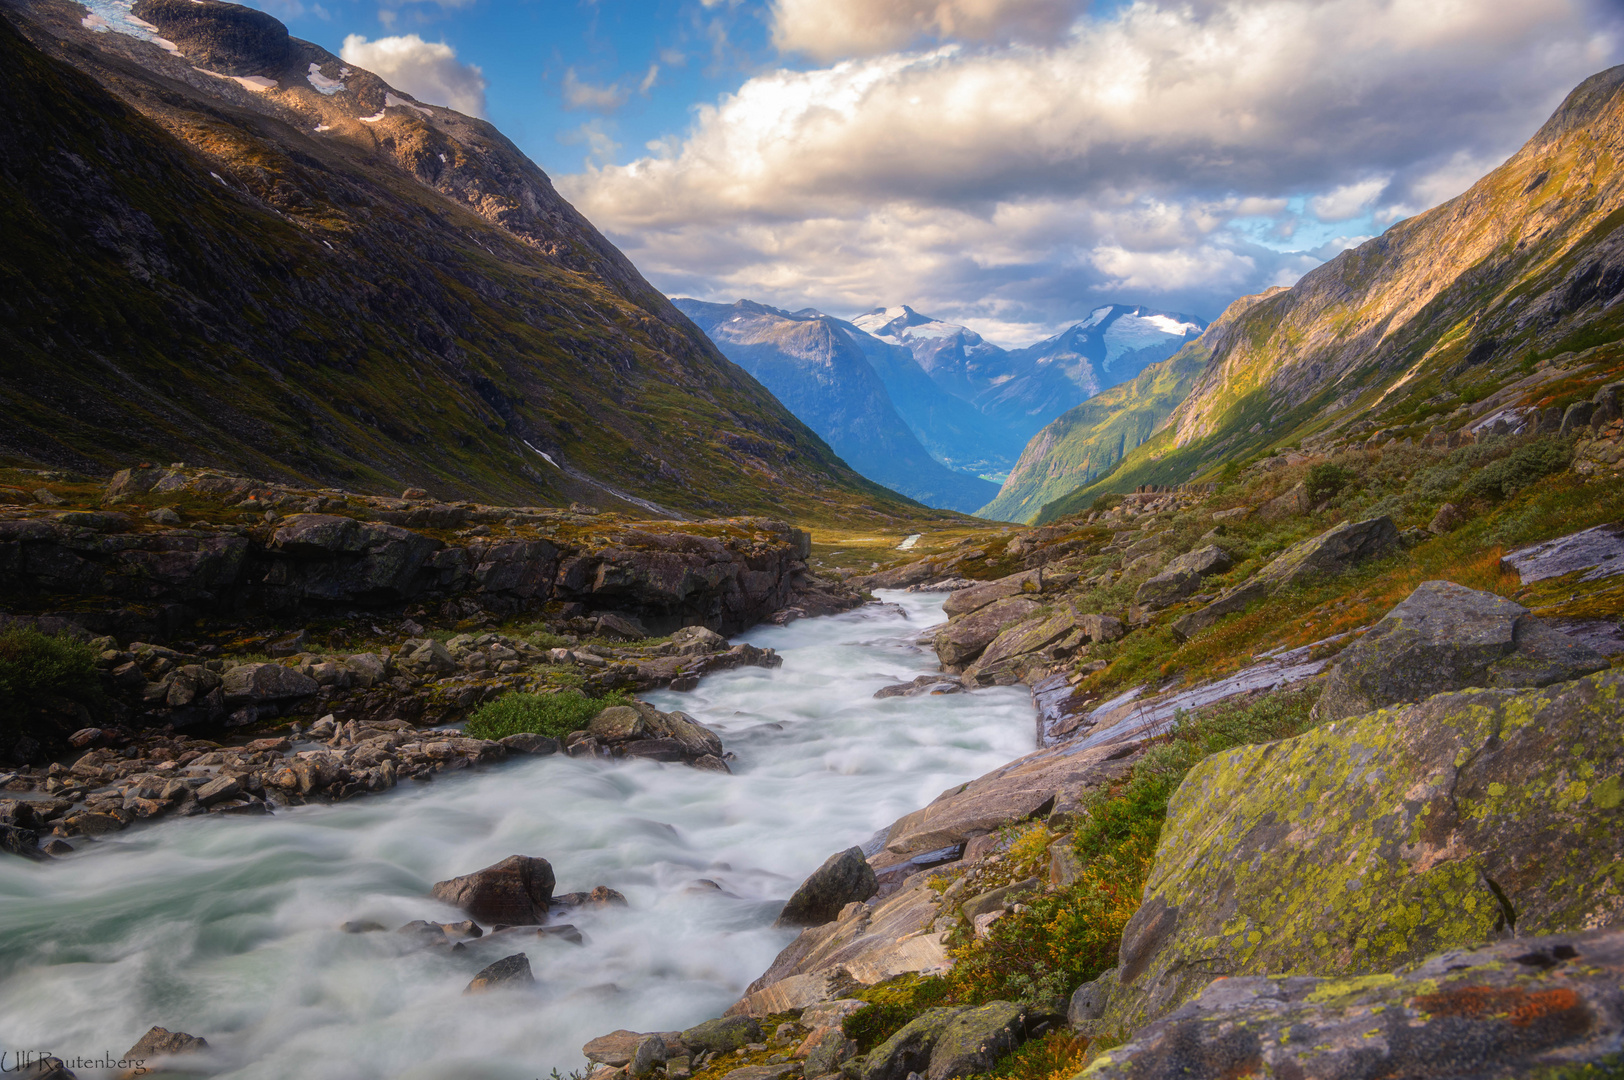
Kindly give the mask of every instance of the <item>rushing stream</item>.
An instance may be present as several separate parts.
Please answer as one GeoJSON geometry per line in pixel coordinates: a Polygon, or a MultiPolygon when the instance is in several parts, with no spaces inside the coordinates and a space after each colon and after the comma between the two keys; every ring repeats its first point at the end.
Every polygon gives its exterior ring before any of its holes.
{"type": "Polygon", "coordinates": [[[869,838],[900,815],[1032,748],[1032,709],[1024,688],[874,701],[876,688],[935,670],[935,653],[912,644],[923,628],[941,620],[940,596],[888,594],[907,614],[880,607],[750,632],[745,638],[784,655],[783,668],[717,673],[691,693],[650,695],[659,708],[680,708],[717,729],[736,758],[734,777],[649,762],[603,763],[556,757],[519,761],[336,805],[284,809],[270,818],[195,818],[130,829],[47,865],[0,860],[0,1052],[48,1050],[63,1058],[117,1056],[153,1024],[206,1037],[223,1076],[311,1080],[533,1078],[581,1067],[580,1045],[615,1028],[669,1031],[722,1012],[793,936],[770,925],[794,886],[831,853],[869,838]],[[630,907],[571,913],[587,942],[489,936],[462,951],[409,949],[405,934],[341,932],[346,920],[371,920],[392,929],[416,918],[451,922],[464,916],[428,897],[431,884],[518,853],[549,858],[562,893],[606,884],[628,896],[630,907]],[[528,954],[537,982],[532,990],[463,996],[465,983],[484,965],[518,950],[528,954]]]}

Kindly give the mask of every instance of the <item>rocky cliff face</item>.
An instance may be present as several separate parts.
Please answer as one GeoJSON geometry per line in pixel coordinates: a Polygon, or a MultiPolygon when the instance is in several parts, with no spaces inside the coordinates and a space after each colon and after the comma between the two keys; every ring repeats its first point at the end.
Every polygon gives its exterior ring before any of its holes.
{"type": "Polygon", "coordinates": [[[416,483],[442,496],[525,504],[570,502],[692,513],[763,510],[811,516],[915,512],[841,464],[826,445],[716,349],[553,189],[549,179],[488,123],[415,101],[284,30],[271,16],[214,0],[142,0],[139,14],[110,6],[105,17],[63,0],[31,0],[4,8],[0,174],[7,238],[0,345],[13,360],[0,377],[6,415],[0,450],[13,460],[108,474],[141,458],[200,462],[275,478],[381,492],[416,483]]]}
{"type": "Polygon", "coordinates": [[[843,460],[868,478],[929,505],[969,512],[981,506],[995,489],[991,482],[946,468],[926,451],[897,411],[884,381],[871,365],[858,338],[867,336],[838,320],[812,312],[793,314],[743,300],[729,306],[682,299],[676,305],[699,325],[724,354],[762,382],[790,410],[822,436],[843,460]]]}

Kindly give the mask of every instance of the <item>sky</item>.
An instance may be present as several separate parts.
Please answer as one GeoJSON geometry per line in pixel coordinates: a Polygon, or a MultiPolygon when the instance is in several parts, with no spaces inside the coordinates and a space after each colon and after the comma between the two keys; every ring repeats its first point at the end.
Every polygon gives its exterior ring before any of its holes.
{"type": "Polygon", "coordinates": [[[1212,320],[1236,297],[1292,282],[1325,260],[1458,193],[1518,149],[1580,80],[1624,60],[1624,0],[536,0],[253,0],[306,37],[423,100],[489,118],[666,294],[726,302],[741,298],[846,316],[903,303],[1013,347],[1059,332],[1105,302],[1134,303],[1212,320]]]}

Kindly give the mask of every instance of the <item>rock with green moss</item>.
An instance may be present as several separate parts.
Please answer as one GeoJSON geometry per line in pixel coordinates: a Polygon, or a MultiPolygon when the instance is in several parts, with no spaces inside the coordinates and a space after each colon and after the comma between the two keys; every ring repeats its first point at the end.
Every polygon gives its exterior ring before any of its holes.
{"type": "Polygon", "coordinates": [[[967,1009],[951,1019],[943,1029],[931,1052],[929,1068],[924,1074],[928,1080],[956,1080],[960,1077],[988,1073],[998,1059],[1025,1041],[1027,1030],[1027,1010],[1022,1006],[1008,1001],[995,1001],[975,1008],[967,1009]]]}
{"type": "Polygon", "coordinates": [[[954,619],[936,634],[934,645],[942,663],[950,668],[960,667],[977,658],[1005,627],[1028,618],[1039,610],[1039,602],[1026,596],[1011,596],[988,605],[966,616],[954,619]]]}
{"type": "Polygon", "coordinates": [[[1508,599],[1445,581],[1426,581],[1381,620],[1371,632],[1338,656],[1315,714],[1322,719],[1340,719],[1397,703],[1417,701],[1437,693],[1469,687],[1537,687],[1574,679],[1609,666],[1606,658],[1529,614],[1529,609],[1508,599]]]}
{"type": "Polygon", "coordinates": [[[1296,1077],[1310,1080],[1377,1077],[1438,1078],[1614,1078],[1624,1071],[1624,932],[1614,930],[1509,941],[1466,952],[1449,951],[1392,973],[1343,979],[1255,975],[1212,982],[1198,998],[1095,1060],[1083,1076],[1100,1080],[1201,1080],[1240,1076],[1296,1077]]]}
{"type": "Polygon", "coordinates": [[[756,1019],[740,1016],[727,1016],[706,1021],[681,1033],[681,1042],[695,1052],[724,1053],[743,1048],[749,1043],[760,1041],[762,1037],[762,1029],[756,1019]]]}
{"type": "Polygon", "coordinates": [[[953,1007],[934,1007],[926,1010],[866,1055],[861,1073],[861,1080],[904,1080],[911,1073],[923,1073],[929,1068],[935,1046],[952,1021],[967,1009],[953,1007]]]}
{"type": "Polygon", "coordinates": [[[1383,972],[1439,949],[1479,944],[1500,935],[1566,932],[1610,923],[1624,916],[1624,867],[1617,861],[1619,809],[1624,800],[1624,672],[1608,671],[1544,689],[1519,691],[1484,689],[1439,695],[1422,703],[1319,727],[1293,739],[1214,754],[1191,770],[1172,800],[1142,905],[1123,932],[1118,989],[1107,1014],[1113,1030],[1130,1031],[1191,999],[1212,977],[1263,974],[1342,976],[1383,972]]]}

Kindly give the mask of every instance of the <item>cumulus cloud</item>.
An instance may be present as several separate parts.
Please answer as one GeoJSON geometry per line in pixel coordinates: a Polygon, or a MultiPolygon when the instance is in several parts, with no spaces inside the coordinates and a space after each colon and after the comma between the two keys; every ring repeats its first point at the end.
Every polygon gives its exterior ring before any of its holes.
{"type": "Polygon", "coordinates": [[[698,112],[685,138],[655,142],[644,158],[561,178],[561,188],[667,291],[849,310],[902,299],[975,324],[1054,326],[1106,298],[1159,303],[1211,317],[1232,297],[1300,274],[1316,263],[1314,255],[1278,250],[1295,232],[1304,248],[1373,231],[1372,220],[1422,208],[1464,187],[1527,138],[1573,84],[1616,59],[1621,49],[1600,0],[1505,3],[1492,0],[1137,0],[1106,19],[1079,19],[1045,44],[1021,39],[1022,18],[1057,18],[1062,6],[1001,0],[827,0],[803,9],[801,0],[777,0],[774,40],[819,55],[868,52],[925,36],[959,39],[934,47],[864,55],[812,70],[768,69],[698,112]],[[813,9],[828,13],[822,53],[795,20],[813,9]]]}
{"type": "Polygon", "coordinates": [[[484,117],[486,113],[486,81],[479,66],[458,61],[454,48],[443,42],[426,42],[414,34],[384,37],[369,42],[363,35],[351,34],[345,38],[340,55],[344,61],[372,72],[393,86],[424,102],[445,106],[468,115],[484,117]]]}
{"type": "Polygon", "coordinates": [[[1075,19],[1081,6],[1077,0],[775,0],[771,10],[773,44],[782,51],[802,53],[821,60],[873,55],[906,47],[923,40],[1041,39],[1059,33],[1075,19]]]}

